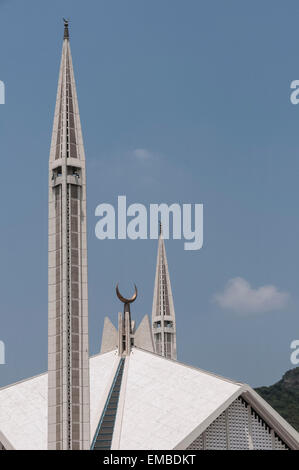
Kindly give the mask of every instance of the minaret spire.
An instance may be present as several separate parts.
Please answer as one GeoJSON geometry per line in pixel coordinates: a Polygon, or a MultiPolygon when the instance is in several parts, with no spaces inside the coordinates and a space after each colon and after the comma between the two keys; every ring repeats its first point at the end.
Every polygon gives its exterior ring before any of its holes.
{"type": "Polygon", "coordinates": [[[48,449],[90,449],[89,420],[89,372],[87,266],[86,217],[86,189],[85,158],[77,97],[69,39],[68,21],[64,19],[64,36],[49,162],[49,289],[49,312],[48,395],[48,449]]]}
{"type": "Polygon", "coordinates": [[[152,313],[152,329],[155,351],[157,353],[163,356],[173,359],[177,359],[176,346],[176,321],[169,273],[161,222],[159,226],[160,230],[155,280],[152,313]]]}

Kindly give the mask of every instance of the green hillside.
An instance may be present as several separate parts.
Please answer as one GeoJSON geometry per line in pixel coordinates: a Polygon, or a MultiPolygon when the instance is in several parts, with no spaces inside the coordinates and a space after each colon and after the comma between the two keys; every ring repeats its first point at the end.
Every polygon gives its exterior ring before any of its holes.
{"type": "Polygon", "coordinates": [[[269,387],[261,387],[256,389],[256,392],[260,394],[272,407],[298,431],[299,431],[299,366],[286,372],[280,381],[269,387]]]}

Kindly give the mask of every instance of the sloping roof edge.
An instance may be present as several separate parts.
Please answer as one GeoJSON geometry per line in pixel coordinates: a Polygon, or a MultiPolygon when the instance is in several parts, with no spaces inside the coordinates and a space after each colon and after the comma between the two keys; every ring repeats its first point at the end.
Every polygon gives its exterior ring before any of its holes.
{"type": "Polygon", "coordinates": [[[200,435],[218,418],[221,414],[242,394],[242,389],[239,389],[232,395],[219,407],[211,414],[199,425],[176,446],[175,446],[174,450],[184,450],[200,435]]]}
{"type": "Polygon", "coordinates": [[[5,448],[5,450],[15,450],[13,446],[3,433],[3,432],[0,431],[0,442],[5,448]]]}
{"type": "Polygon", "coordinates": [[[6,385],[2,387],[0,387],[0,392],[8,388],[13,387],[20,384],[37,378],[46,375],[48,375],[48,371],[46,371],[24,379],[22,379],[13,383],[6,385]]]}
{"type": "MultiPolygon", "coordinates": [[[[44,375],[48,375],[48,369],[47,371],[39,373],[29,377],[25,378],[4,386],[0,387],[0,391],[1,391],[8,388],[25,382],[28,381],[35,379],[44,375]]],[[[103,355],[113,351],[117,351],[117,348],[114,348],[113,350],[105,352],[100,352],[89,356],[89,360],[90,360],[95,357],[103,355]]]]}
{"type": "Polygon", "coordinates": [[[274,431],[292,450],[299,450],[299,433],[273,408],[256,392],[247,384],[243,384],[240,390],[233,395],[202,423],[198,426],[175,447],[175,450],[184,450],[201,434],[220,416],[222,412],[230,406],[234,400],[241,396],[243,397],[274,431]]]}
{"type": "Polygon", "coordinates": [[[169,361],[188,368],[191,369],[201,372],[208,375],[219,379],[230,383],[240,387],[244,385],[244,384],[220,375],[214,373],[194,366],[189,364],[184,363],[180,361],[162,356],[160,354],[143,349],[139,347],[133,346],[132,350],[136,349],[149,354],[153,355],[162,359],[166,361],[169,361]]]}
{"type": "Polygon", "coordinates": [[[244,392],[241,394],[244,398],[265,421],[275,432],[291,449],[295,450],[299,450],[299,434],[283,417],[256,392],[248,385],[246,383],[244,386],[244,392]]]}

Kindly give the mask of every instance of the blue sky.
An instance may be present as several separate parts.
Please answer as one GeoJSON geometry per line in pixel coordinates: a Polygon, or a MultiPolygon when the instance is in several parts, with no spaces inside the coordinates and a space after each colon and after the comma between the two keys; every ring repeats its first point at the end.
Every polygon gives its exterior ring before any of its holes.
{"type": "Polygon", "coordinates": [[[151,314],[157,244],[155,240],[99,241],[95,236],[95,207],[102,202],[116,204],[118,195],[126,194],[128,203],[204,203],[204,247],[198,251],[183,251],[183,240],[166,241],[166,245],[177,319],[178,360],[257,386],[273,383],[290,367],[290,342],[299,338],[298,257],[299,223],[298,213],[299,141],[299,108],[290,103],[290,82],[299,78],[298,32],[299,2],[212,0],[138,0],[72,1],[0,0],[0,33],[1,55],[0,79],[6,84],[6,104],[0,106],[1,201],[0,338],[6,345],[6,365],[0,365],[0,386],[41,372],[47,369],[47,234],[48,160],[63,32],[62,16],[70,18],[71,44],[87,161],[88,209],[90,352],[99,351],[104,316],[109,315],[115,323],[120,306],[115,294],[115,284],[119,281],[123,291],[130,293],[135,281],[140,295],[131,310],[139,322],[145,313],[151,314]],[[139,158],[136,149],[144,149],[149,158],[139,158]]]}

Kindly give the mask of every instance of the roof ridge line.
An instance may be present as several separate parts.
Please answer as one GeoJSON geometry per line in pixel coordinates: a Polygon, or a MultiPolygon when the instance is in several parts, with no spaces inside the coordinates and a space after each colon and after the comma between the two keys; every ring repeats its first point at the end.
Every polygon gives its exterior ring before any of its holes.
{"type": "Polygon", "coordinates": [[[28,381],[31,380],[36,379],[36,378],[44,375],[48,375],[48,371],[46,371],[32,376],[28,378],[22,379],[16,382],[11,383],[11,384],[0,387],[0,393],[3,390],[17,385],[28,381]]]}
{"type": "Polygon", "coordinates": [[[116,347],[115,349],[113,349],[109,351],[103,352],[104,353],[99,352],[91,355],[89,355],[89,359],[99,356],[101,356],[105,354],[109,354],[108,353],[119,351],[118,350],[116,347]]]}
{"type": "MultiPolygon", "coordinates": [[[[35,379],[43,375],[48,375],[48,371],[45,371],[23,379],[17,381],[7,385],[5,385],[2,387],[0,387],[0,392],[3,390],[28,381],[31,380],[35,379]]],[[[102,353],[97,353],[89,356],[89,360],[95,357],[104,355],[112,352],[117,351],[117,349],[102,353]]]]}
{"type": "Polygon", "coordinates": [[[162,356],[160,354],[143,349],[139,347],[134,346],[132,350],[136,349],[141,351],[147,353],[154,355],[162,359],[179,364],[180,365],[187,367],[190,369],[195,369],[193,370],[199,371],[206,374],[228,382],[241,387],[248,384],[246,384],[242,382],[238,382],[223,376],[208,371],[204,369],[202,369],[180,361],[162,356]]]}

